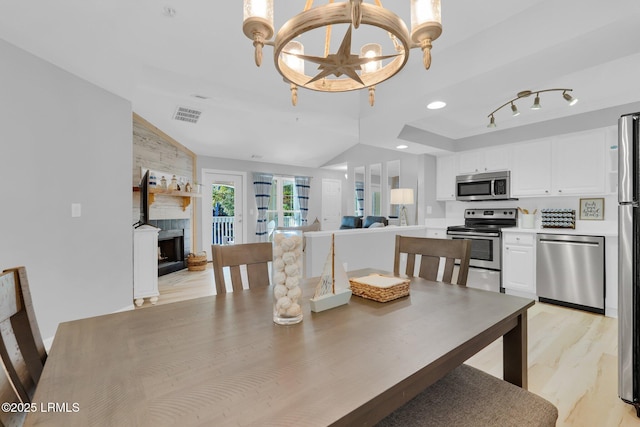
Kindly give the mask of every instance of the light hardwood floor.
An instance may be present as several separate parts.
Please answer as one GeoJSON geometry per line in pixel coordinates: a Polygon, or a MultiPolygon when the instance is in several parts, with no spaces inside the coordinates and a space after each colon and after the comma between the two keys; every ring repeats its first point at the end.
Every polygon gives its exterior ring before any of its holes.
{"type": "MultiPolygon", "coordinates": [[[[559,408],[558,426],[602,427],[617,426],[640,426],[640,419],[636,417],[634,409],[620,400],[617,395],[617,319],[537,302],[528,312],[528,334],[529,390],[547,399],[559,408]]],[[[209,262],[208,268],[203,272],[179,271],[159,278],[160,296],[158,305],[215,294],[213,273],[209,262]]],[[[502,342],[498,340],[472,358],[467,363],[497,376],[501,376],[502,366],[502,342]]],[[[151,307],[150,303],[146,300],[141,308],[151,307]]]]}

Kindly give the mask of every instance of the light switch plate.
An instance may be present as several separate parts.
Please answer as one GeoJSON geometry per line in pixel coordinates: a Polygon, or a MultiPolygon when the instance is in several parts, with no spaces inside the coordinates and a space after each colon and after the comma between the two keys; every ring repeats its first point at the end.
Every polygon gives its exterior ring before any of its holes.
{"type": "Polygon", "coordinates": [[[72,203],[71,206],[71,216],[74,217],[81,217],[81,204],[79,203],[72,203]]]}

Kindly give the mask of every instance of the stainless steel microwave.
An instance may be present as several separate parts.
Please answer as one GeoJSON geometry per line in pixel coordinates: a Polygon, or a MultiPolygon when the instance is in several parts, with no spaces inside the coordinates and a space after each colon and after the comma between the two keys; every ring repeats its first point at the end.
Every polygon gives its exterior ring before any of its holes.
{"type": "Polygon", "coordinates": [[[499,172],[481,173],[465,175],[460,175],[456,177],[456,200],[463,201],[503,200],[510,200],[510,171],[497,171],[499,172]]]}

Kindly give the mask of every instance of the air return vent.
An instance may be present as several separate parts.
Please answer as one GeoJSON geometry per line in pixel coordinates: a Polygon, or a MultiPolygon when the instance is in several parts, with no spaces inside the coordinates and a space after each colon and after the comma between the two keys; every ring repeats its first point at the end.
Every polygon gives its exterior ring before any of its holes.
{"type": "Polygon", "coordinates": [[[177,107],[174,116],[175,120],[183,121],[191,123],[197,123],[198,120],[201,114],[201,111],[190,108],[184,107],[177,107]]]}

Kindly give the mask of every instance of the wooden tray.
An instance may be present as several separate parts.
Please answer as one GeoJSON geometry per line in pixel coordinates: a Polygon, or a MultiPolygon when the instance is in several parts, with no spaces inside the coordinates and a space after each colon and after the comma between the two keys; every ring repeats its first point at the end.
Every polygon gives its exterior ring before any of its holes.
{"type": "Polygon", "coordinates": [[[350,279],[351,288],[353,295],[355,295],[380,302],[386,302],[400,298],[409,295],[410,281],[407,279],[403,279],[391,276],[386,276],[378,274],[370,274],[372,275],[350,279]]]}

